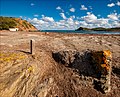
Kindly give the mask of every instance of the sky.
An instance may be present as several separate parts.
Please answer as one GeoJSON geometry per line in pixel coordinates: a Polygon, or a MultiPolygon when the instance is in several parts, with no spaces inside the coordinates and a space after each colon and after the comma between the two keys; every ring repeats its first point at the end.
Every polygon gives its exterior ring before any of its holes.
{"type": "Polygon", "coordinates": [[[40,30],[73,30],[78,28],[81,27],[93,28],[98,27],[104,27],[108,28],[115,27],[120,27],[120,0],[0,0],[0,16],[11,17],[18,17],[28,21],[34,25],[34,26],[40,30]]]}

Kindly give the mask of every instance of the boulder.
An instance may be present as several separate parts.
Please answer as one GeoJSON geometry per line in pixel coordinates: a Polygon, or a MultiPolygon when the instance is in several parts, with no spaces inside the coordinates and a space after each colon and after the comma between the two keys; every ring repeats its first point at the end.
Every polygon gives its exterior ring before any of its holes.
{"type": "Polygon", "coordinates": [[[112,56],[110,51],[109,50],[101,51],[94,51],[88,50],[83,52],[73,51],[65,51],[53,52],[52,57],[53,55],[54,60],[60,64],[62,64],[66,66],[77,70],[81,76],[89,76],[93,78],[94,80],[94,88],[104,93],[109,92],[110,90],[110,82],[111,74],[112,56]]]}

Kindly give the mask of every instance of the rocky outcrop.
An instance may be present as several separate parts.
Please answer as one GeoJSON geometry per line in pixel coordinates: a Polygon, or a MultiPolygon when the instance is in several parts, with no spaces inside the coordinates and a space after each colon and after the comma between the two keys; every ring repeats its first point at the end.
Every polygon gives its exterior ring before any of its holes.
{"type": "Polygon", "coordinates": [[[62,64],[68,67],[73,68],[78,70],[79,74],[85,76],[89,76],[93,77],[94,81],[94,88],[103,93],[111,92],[110,91],[110,87],[111,71],[111,62],[112,56],[110,51],[106,50],[107,51],[87,51],[83,52],[73,51],[62,51],[54,53],[53,52],[53,57],[57,63],[62,64]]]}
{"type": "Polygon", "coordinates": [[[78,27],[80,28],[76,29],[76,31],[84,30],[84,28],[82,27],[78,27]]]}

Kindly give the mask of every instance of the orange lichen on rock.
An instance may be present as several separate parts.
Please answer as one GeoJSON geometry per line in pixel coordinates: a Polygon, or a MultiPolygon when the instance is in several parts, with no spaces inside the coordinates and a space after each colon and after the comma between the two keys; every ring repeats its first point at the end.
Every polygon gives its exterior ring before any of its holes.
{"type": "Polygon", "coordinates": [[[110,51],[109,50],[105,50],[103,51],[97,51],[92,53],[93,63],[95,68],[96,74],[98,76],[95,76],[101,80],[99,80],[100,82],[100,87],[98,87],[102,89],[104,93],[109,92],[111,88],[110,87],[111,72],[112,55],[110,51]]]}
{"type": "Polygon", "coordinates": [[[112,55],[110,51],[109,50],[105,50],[103,51],[99,51],[91,53],[93,54],[92,58],[93,56],[93,60],[96,66],[94,66],[98,69],[96,69],[96,73],[101,72],[101,73],[106,75],[105,71],[106,72],[109,71],[110,68],[109,59],[113,58],[112,57],[112,55]],[[106,70],[103,70],[104,69],[106,70]]]}
{"type": "Polygon", "coordinates": [[[108,50],[104,50],[103,52],[104,56],[112,58],[112,55],[110,51],[108,50]]]}
{"type": "Polygon", "coordinates": [[[106,64],[101,64],[101,67],[106,68],[106,70],[109,70],[110,68],[110,66],[106,64]]]}

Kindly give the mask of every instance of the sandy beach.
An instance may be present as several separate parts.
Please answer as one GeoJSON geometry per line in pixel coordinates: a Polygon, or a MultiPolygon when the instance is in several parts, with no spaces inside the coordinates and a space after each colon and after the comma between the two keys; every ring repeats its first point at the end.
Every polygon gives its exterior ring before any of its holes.
{"type": "Polygon", "coordinates": [[[115,35],[83,34],[66,34],[62,33],[30,32],[12,32],[6,31],[2,32],[1,30],[0,35],[0,52],[3,53],[21,53],[28,57],[21,62],[24,64],[17,64],[7,63],[12,66],[11,67],[7,65],[6,66],[6,62],[1,63],[0,68],[0,93],[1,97],[6,97],[10,95],[9,97],[17,96],[18,95],[24,97],[35,97],[36,94],[37,96],[38,97],[69,97],[67,96],[74,97],[119,97],[120,93],[120,35],[115,35]],[[89,49],[97,51],[110,50],[112,53],[112,68],[113,68],[111,80],[111,86],[112,88],[109,94],[103,94],[93,88],[92,81],[90,81],[91,77],[87,79],[81,78],[83,77],[78,75],[72,68],[68,68],[62,65],[57,64],[52,57],[52,52],[67,51],[77,51],[82,52],[89,49]],[[29,54],[30,50],[30,41],[31,39],[35,40],[35,54],[36,55],[32,56],[29,54]],[[34,72],[30,73],[26,72],[27,69],[25,69],[30,67],[28,66],[32,66],[32,70],[30,70],[34,72]],[[17,71],[18,69],[18,73],[14,73],[17,71]]]}

